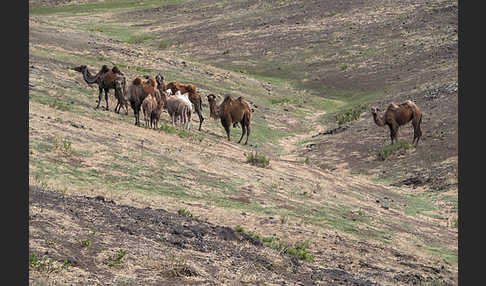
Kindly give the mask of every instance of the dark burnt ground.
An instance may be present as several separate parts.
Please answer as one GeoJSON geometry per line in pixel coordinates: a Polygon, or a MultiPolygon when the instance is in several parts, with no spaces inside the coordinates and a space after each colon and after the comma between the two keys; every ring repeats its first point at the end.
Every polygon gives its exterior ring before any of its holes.
{"type": "Polygon", "coordinates": [[[31,255],[47,258],[51,265],[42,269],[32,269],[33,277],[79,285],[119,285],[124,282],[133,285],[215,285],[226,284],[235,279],[254,284],[268,283],[282,285],[380,285],[366,280],[359,279],[344,271],[312,265],[278,253],[262,245],[260,241],[227,227],[217,226],[210,223],[168,212],[162,209],[141,208],[119,205],[102,197],[67,196],[54,192],[42,190],[36,187],[29,187],[29,250],[31,255]],[[128,251],[119,265],[109,266],[110,260],[121,249],[128,251]],[[251,277],[256,277],[260,280],[252,281],[251,277]],[[64,268],[60,265],[70,264],[64,268]],[[251,274],[246,273],[250,269],[251,274]]]}

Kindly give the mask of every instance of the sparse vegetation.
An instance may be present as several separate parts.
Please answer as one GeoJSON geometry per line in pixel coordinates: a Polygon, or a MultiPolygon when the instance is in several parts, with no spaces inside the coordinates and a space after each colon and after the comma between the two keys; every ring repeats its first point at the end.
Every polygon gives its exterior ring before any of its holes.
{"type": "Polygon", "coordinates": [[[105,262],[109,267],[117,266],[121,265],[123,263],[122,259],[126,256],[127,252],[127,250],[123,249],[120,248],[119,251],[114,254],[108,258],[105,262]]]}
{"type": "Polygon", "coordinates": [[[83,240],[81,240],[81,243],[80,241],[82,247],[86,247],[87,248],[91,246],[92,245],[92,241],[94,237],[94,236],[96,233],[96,231],[92,231],[88,234],[88,238],[83,240]]]}
{"type": "Polygon", "coordinates": [[[348,109],[347,109],[336,115],[336,120],[339,126],[343,125],[343,124],[351,122],[356,120],[359,119],[360,115],[368,109],[369,105],[370,104],[360,104],[352,108],[348,109]]]}
{"type": "Polygon", "coordinates": [[[199,216],[194,216],[190,211],[183,208],[182,208],[178,210],[177,213],[182,216],[193,218],[199,218],[199,216]]]}
{"type": "Polygon", "coordinates": [[[65,156],[71,156],[73,153],[72,142],[68,139],[66,138],[56,137],[54,141],[54,150],[58,150],[62,152],[65,156]]]}
{"type": "Polygon", "coordinates": [[[247,163],[249,163],[256,166],[263,167],[263,168],[267,167],[270,163],[269,159],[264,155],[260,154],[256,151],[248,154],[246,154],[247,159],[247,163]]]}
{"type": "Polygon", "coordinates": [[[244,228],[239,225],[234,227],[235,231],[247,234],[251,237],[257,239],[265,245],[272,248],[277,250],[287,255],[296,257],[301,260],[308,261],[314,261],[314,255],[309,253],[310,242],[307,240],[303,241],[299,241],[292,245],[277,238],[273,237],[265,237],[251,231],[245,231],[244,228]]]}
{"type": "Polygon", "coordinates": [[[404,140],[400,140],[396,142],[396,143],[382,147],[376,154],[377,159],[381,161],[385,161],[389,156],[397,152],[404,151],[414,148],[414,146],[404,140]]]}

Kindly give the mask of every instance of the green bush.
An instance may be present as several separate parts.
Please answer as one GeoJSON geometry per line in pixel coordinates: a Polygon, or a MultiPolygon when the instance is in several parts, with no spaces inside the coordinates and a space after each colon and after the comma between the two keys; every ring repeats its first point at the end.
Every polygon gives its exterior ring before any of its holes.
{"type": "Polygon", "coordinates": [[[382,148],[378,151],[376,155],[378,160],[384,161],[385,160],[392,154],[399,151],[404,151],[413,148],[413,145],[409,144],[408,142],[404,140],[400,140],[391,145],[388,145],[382,148]]]}
{"type": "Polygon", "coordinates": [[[279,251],[287,255],[295,257],[301,260],[310,261],[314,261],[314,255],[310,254],[308,251],[310,244],[311,243],[307,240],[303,242],[296,242],[293,246],[288,243],[281,241],[277,238],[273,237],[264,237],[251,231],[245,231],[239,224],[233,229],[238,232],[244,233],[253,238],[257,239],[261,242],[266,246],[270,247],[279,251]]]}
{"type": "Polygon", "coordinates": [[[368,109],[369,105],[367,104],[362,104],[357,106],[350,109],[345,110],[341,113],[336,115],[336,121],[337,121],[339,126],[340,126],[346,123],[359,119],[360,115],[368,109]]]}
{"type": "Polygon", "coordinates": [[[247,159],[247,163],[249,163],[256,166],[263,167],[267,167],[269,164],[269,160],[265,155],[257,154],[259,153],[255,151],[254,153],[246,154],[247,159]]]}

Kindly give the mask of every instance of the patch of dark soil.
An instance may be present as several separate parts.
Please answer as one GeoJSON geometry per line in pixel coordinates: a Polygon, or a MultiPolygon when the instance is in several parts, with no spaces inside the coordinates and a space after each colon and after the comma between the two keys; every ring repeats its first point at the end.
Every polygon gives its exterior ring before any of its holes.
{"type": "Polygon", "coordinates": [[[319,132],[318,134],[312,136],[313,138],[322,135],[329,135],[338,134],[345,131],[348,127],[349,126],[340,126],[323,132],[319,132]]]}
{"type": "MultiPolygon", "coordinates": [[[[106,241],[115,241],[119,248],[129,249],[133,259],[136,251],[128,245],[137,245],[143,241],[157,241],[170,248],[211,254],[219,260],[231,259],[234,272],[244,265],[261,265],[254,269],[265,277],[279,277],[281,283],[309,285],[319,283],[338,285],[380,285],[370,281],[357,278],[353,274],[340,270],[326,269],[315,266],[284,256],[288,266],[274,265],[261,253],[264,247],[260,241],[225,226],[215,226],[209,223],[168,212],[161,209],[141,208],[119,205],[112,201],[108,201],[102,196],[93,197],[77,196],[65,196],[59,193],[42,190],[33,186],[29,186],[29,206],[40,210],[29,217],[29,241],[55,241],[55,248],[49,248],[49,244],[44,244],[49,249],[48,254],[52,259],[62,262],[67,260],[72,262],[72,265],[90,272],[90,278],[106,283],[114,278],[113,273],[96,264],[93,259],[109,248],[115,247],[106,241]],[[75,233],[60,232],[61,227],[53,221],[48,220],[44,211],[58,213],[57,216],[67,218],[73,223],[89,230],[92,236],[85,232],[75,233]],[[82,241],[89,238],[90,247],[82,247],[82,241]]],[[[180,283],[191,277],[201,277],[201,271],[186,263],[175,263],[172,267],[161,272],[153,273],[152,276],[160,277],[159,281],[175,279],[180,283]]],[[[146,285],[151,283],[142,279],[151,275],[139,269],[140,279],[135,285],[146,285]]],[[[205,259],[197,262],[208,269],[218,269],[213,267],[214,261],[205,259]]],[[[41,251],[32,247],[28,250],[34,253],[41,251]]],[[[192,254],[192,261],[199,259],[192,254]]]]}

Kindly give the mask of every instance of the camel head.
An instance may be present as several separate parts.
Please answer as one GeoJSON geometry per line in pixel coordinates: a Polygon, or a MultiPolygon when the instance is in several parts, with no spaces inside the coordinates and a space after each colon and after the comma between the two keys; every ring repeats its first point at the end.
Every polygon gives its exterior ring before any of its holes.
{"type": "Polygon", "coordinates": [[[207,97],[209,103],[212,104],[214,101],[215,103],[216,98],[217,97],[213,94],[209,94],[207,97]]]}
{"type": "Polygon", "coordinates": [[[84,72],[85,69],[86,71],[87,67],[86,65],[82,65],[77,67],[75,67],[71,69],[78,72],[82,72],[80,73],[84,72]]]}
{"type": "Polygon", "coordinates": [[[115,65],[112,69],[112,72],[118,74],[123,75],[123,74],[120,69],[116,66],[115,65]]]}
{"type": "Polygon", "coordinates": [[[375,107],[371,107],[371,109],[370,110],[373,115],[375,115],[379,112],[381,112],[381,110],[379,108],[375,107]]]}
{"type": "Polygon", "coordinates": [[[161,85],[164,80],[164,78],[160,73],[158,74],[157,74],[155,78],[159,86],[160,85],[161,85]]]}

